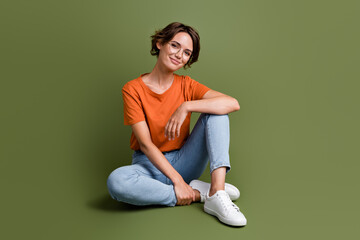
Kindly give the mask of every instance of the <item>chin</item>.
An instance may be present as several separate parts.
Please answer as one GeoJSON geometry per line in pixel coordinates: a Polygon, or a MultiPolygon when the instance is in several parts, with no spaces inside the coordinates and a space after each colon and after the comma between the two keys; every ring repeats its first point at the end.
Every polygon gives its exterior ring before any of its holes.
{"type": "Polygon", "coordinates": [[[176,68],[175,66],[174,72],[181,69],[183,66],[179,66],[181,67],[178,66],[176,68]]]}
{"type": "Polygon", "coordinates": [[[166,67],[170,70],[174,72],[182,68],[184,66],[180,64],[181,65],[175,65],[170,62],[170,63],[165,64],[166,67]]]}

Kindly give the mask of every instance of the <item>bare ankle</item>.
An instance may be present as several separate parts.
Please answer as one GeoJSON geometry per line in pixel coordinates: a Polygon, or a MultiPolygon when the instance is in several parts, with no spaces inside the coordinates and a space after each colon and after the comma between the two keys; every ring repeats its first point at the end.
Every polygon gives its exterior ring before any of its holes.
{"type": "Polygon", "coordinates": [[[194,189],[195,195],[195,202],[200,202],[201,200],[200,192],[198,190],[194,189]]]}
{"type": "Polygon", "coordinates": [[[218,191],[220,190],[224,190],[224,187],[211,187],[209,191],[209,197],[213,195],[218,191]]]}

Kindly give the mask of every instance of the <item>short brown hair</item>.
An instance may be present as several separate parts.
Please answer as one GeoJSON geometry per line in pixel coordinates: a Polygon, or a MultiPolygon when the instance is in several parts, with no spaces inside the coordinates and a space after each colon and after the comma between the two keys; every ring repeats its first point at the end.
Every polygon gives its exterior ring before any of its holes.
{"type": "Polygon", "coordinates": [[[155,34],[151,36],[152,40],[152,48],[150,52],[153,56],[159,56],[159,50],[156,45],[157,42],[160,42],[161,46],[169,42],[177,33],[181,32],[185,32],[189,34],[192,39],[193,43],[193,50],[191,55],[188,61],[184,66],[184,70],[185,69],[197,61],[199,56],[200,48],[200,37],[198,33],[195,29],[191,27],[178,22],[173,22],[166,26],[164,29],[155,31],[155,34]]]}

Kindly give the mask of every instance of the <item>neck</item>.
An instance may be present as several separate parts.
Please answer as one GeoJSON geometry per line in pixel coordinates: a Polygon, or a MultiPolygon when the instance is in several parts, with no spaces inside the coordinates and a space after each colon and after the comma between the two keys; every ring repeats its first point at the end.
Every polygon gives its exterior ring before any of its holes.
{"type": "Polygon", "coordinates": [[[158,85],[159,87],[163,87],[167,86],[172,83],[174,77],[174,73],[172,71],[168,71],[170,70],[164,68],[157,62],[153,70],[149,73],[148,78],[152,83],[158,85]]]}

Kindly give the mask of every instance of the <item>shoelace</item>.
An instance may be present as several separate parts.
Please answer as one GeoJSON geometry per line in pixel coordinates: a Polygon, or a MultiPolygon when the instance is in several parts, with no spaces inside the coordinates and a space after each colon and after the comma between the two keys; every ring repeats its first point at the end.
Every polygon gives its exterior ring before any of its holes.
{"type": "Polygon", "coordinates": [[[218,194],[218,196],[220,195],[220,200],[222,205],[226,212],[228,212],[232,209],[234,209],[238,212],[240,212],[239,207],[237,206],[233,203],[228,195],[228,194],[218,194]]]}

